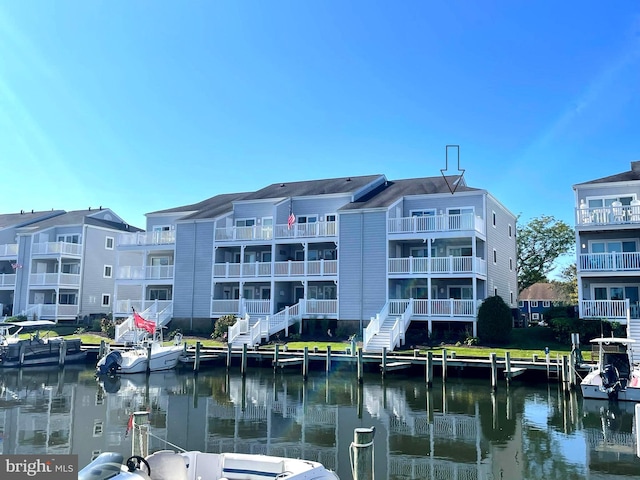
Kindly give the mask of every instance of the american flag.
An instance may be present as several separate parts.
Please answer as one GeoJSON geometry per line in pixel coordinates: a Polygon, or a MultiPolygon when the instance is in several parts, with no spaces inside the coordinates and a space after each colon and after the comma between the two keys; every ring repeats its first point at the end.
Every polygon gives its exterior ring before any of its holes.
{"type": "Polygon", "coordinates": [[[288,218],[288,229],[291,229],[294,224],[296,220],[295,216],[291,210],[288,218]]]}
{"type": "Polygon", "coordinates": [[[22,265],[18,263],[12,263],[11,265],[14,270],[21,268],[22,268],[22,265]]]}

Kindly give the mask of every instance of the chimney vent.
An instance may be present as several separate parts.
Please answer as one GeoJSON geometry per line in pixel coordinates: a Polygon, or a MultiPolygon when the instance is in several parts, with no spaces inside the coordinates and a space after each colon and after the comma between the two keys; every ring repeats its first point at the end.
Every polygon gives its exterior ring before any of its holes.
{"type": "Polygon", "coordinates": [[[640,172],[640,161],[632,161],[631,164],[631,171],[636,172],[640,172]]]}

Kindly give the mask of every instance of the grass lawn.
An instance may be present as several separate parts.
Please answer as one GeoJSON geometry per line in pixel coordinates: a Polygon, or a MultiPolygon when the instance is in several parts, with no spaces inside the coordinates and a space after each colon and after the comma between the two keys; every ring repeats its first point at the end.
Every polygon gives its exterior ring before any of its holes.
{"type": "MultiPolygon", "coordinates": [[[[505,345],[487,346],[483,345],[473,346],[440,345],[429,347],[417,345],[416,347],[423,356],[428,350],[439,356],[444,348],[450,353],[455,352],[457,357],[489,358],[490,353],[495,353],[500,357],[504,357],[504,352],[509,351],[512,359],[531,359],[533,354],[537,354],[540,359],[545,357],[544,348],[549,346],[551,358],[569,354],[571,349],[571,345],[558,343],[553,337],[552,331],[545,327],[531,327],[527,328],[512,329],[511,342],[505,345]]],[[[330,345],[332,352],[343,352],[352,345],[347,341],[340,342],[319,340],[320,341],[307,340],[303,341],[286,342],[288,351],[303,351],[306,345],[312,353],[317,346],[319,352],[325,352],[330,345]]],[[[41,332],[41,337],[48,332],[51,336],[60,335],[67,335],[73,338],[80,338],[83,344],[95,346],[100,345],[101,341],[106,340],[108,344],[114,340],[96,333],[87,333],[75,334],[73,327],[59,327],[55,331],[41,332]]],[[[185,336],[184,341],[190,347],[195,346],[196,342],[200,340],[202,347],[222,348],[227,347],[225,343],[208,338],[185,336]]],[[[591,350],[583,346],[582,350],[583,358],[587,361],[591,360],[591,350]]],[[[400,354],[413,354],[413,349],[401,348],[393,353],[400,354]]],[[[275,348],[274,344],[261,346],[261,350],[271,350],[275,348]]]]}

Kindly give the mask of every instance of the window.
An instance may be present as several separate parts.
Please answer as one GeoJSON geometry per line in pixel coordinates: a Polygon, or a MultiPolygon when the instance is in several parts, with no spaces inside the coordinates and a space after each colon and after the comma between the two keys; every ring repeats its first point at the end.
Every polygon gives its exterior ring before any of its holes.
{"type": "Polygon", "coordinates": [[[550,307],[550,301],[543,301],[543,307],[550,307]]]}
{"type": "Polygon", "coordinates": [[[494,296],[498,296],[498,289],[494,287],[494,296]]]}
{"type": "Polygon", "coordinates": [[[253,217],[252,219],[237,219],[236,222],[236,227],[250,227],[255,225],[256,221],[253,217]]]}
{"type": "Polygon", "coordinates": [[[110,294],[103,294],[102,297],[102,306],[105,307],[111,306],[110,305],[110,294]]]}
{"type": "Polygon", "coordinates": [[[103,421],[99,420],[95,420],[94,423],[93,431],[93,435],[94,437],[98,437],[102,436],[103,430],[103,421]]]}
{"type": "Polygon", "coordinates": [[[327,214],[326,217],[326,221],[329,222],[335,222],[336,220],[336,215],[334,214],[327,214]]]}
{"type": "Polygon", "coordinates": [[[510,304],[513,304],[514,301],[513,292],[510,292],[510,304]]]}
{"type": "Polygon", "coordinates": [[[77,294],[75,293],[60,293],[59,295],[59,299],[58,304],[63,305],[76,305],[77,303],[77,294]]]}
{"type": "Polygon", "coordinates": [[[105,265],[104,268],[104,272],[103,274],[104,278],[111,278],[112,276],[112,266],[110,265],[105,265]]]}
{"type": "Polygon", "coordinates": [[[109,250],[113,250],[114,246],[114,238],[112,237],[106,237],[105,240],[105,249],[109,250]]]}
{"type": "Polygon", "coordinates": [[[167,255],[162,257],[151,257],[150,260],[150,265],[156,267],[162,266],[166,266],[170,265],[170,259],[167,255]]]}
{"type": "Polygon", "coordinates": [[[317,215],[300,215],[302,216],[297,216],[296,221],[296,222],[300,224],[315,223],[319,220],[317,215]]]}
{"type": "Polygon", "coordinates": [[[511,239],[512,235],[512,227],[509,223],[508,228],[508,235],[511,239]]]}
{"type": "Polygon", "coordinates": [[[519,307],[524,307],[524,301],[520,300],[519,303],[519,307]]]}
{"type": "MultiPolygon", "coordinates": [[[[70,274],[80,274],[80,264],[78,263],[63,263],[61,266],[61,273],[70,274]]],[[[56,267],[57,269],[57,264],[56,267]]]]}
{"type": "Polygon", "coordinates": [[[608,241],[594,241],[590,242],[590,247],[591,253],[614,253],[612,252],[620,253],[637,252],[637,245],[635,240],[610,240],[608,241]]]}
{"type": "Polygon", "coordinates": [[[76,234],[68,234],[66,235],[58,235],[57,237],[57,241],[60,242],[73,243],[77,244],[81,242],[79,242],[80,235],[76,234]]]}
{"type": "Polygon", "coordinates": [[[635,199],[635,195],[629,195],[625,196],[614,196],[592,197],[587,197],[587,204],[589,208],[610,207],[615,201],[619,201],[623,206],[629,206],[634,199],[635,199]]]}
{"type": "Polygon", "coordinates": [[[509,258],[509,268],[511,272],[513,269],[513,259],[511,258],[509,258]]]}
{"type": "Polygon", "coordinates": [[[492,212],[492,223],[493,227],[496,227],[496,213],[494,212],[492,212]]]}
{"type": "Polygon", "coordinates": [[[531,301],[530,302],[530,306],[533,307],[538,307],[538,301],[533,300],[531,301]]]}
{"type": "Polygon", "coordinates": [[[470,207],[463,208],[451,208],[447,209],[448,216],[449,220],[449,228],[452,230],[459,230],[470,229],[474,227],[473,222],[473,217],[474,209],[470,207]]]}
{"type": "Polygon", "coordinates": [[[496,264],[497,262],[497,252],[494,248],[493,250],[493,263],[496,264]]]}
{"type": "Polygon", "coordinates": [[[149,300],[158,300],[162,301],[166,300],[170,300],[170,294],[169,289],[165,288],[154,288],[149,290],[149,300]]]}
{"type": "Polygon", "coordinates": [[[414,210],[410,211],[410,216],[413,217],[434,216],[436,215],[436,210],[434,209],[425,209],[423,210],[414,210]]]}
{"type": "Polygon", "coordinates": [[[448,247],[447,250],[449,256],[460,257],[467,257],[472,256],[472,247],[470,246],[462,246],[460,247],[448,247]]]}
{"type": "Polygon", "coordinates": [[[531,316],[532,320],[539,320],[540,316],[540,314],[536,312],[532,313],[531,316]]]}

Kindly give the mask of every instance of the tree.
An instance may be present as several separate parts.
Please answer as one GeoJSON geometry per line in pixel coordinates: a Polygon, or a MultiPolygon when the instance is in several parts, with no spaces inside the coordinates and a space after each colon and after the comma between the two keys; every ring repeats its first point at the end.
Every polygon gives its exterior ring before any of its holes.
{"type": "Polygon", "coordinates": [[[506,343],[509,339],[513,324],[511,309],[509,307],[500,296],[492,296],[484,300],[479,309],[478,314],[478,337],[482,343],[506,343]]]}
{"type": "Polygon", "coordinates": [[[565,266],[562,270],[560,276],[560,280],[556,280],[552,282],[557,290],[557,291],[561,293],[564,298],[564,302],[571,305],[577,305],[578,301],[577,276],[577,272],[576,263],[565,266]]]}
{"type": "Polygon", "coordinates": [[[528,224],[518,229],[517,242],[518,253],[517,272],[520,292],[524,289],[538,282],[548,282],[548,274],[554,269],[556,260],[561,256],[573,252],[575,247],[575,234],[573,228],[564,222],[547,215],[541,215],[530,220],[528,224]]]}

